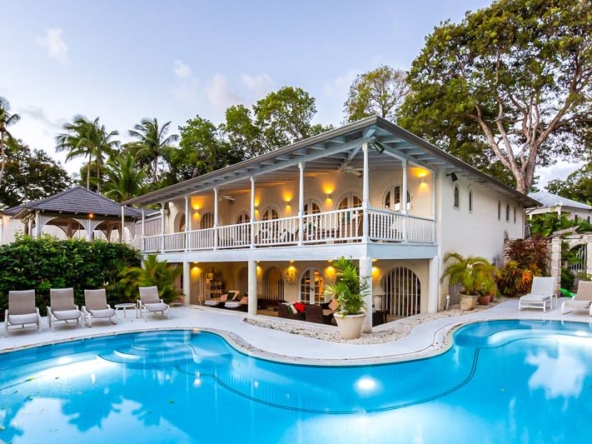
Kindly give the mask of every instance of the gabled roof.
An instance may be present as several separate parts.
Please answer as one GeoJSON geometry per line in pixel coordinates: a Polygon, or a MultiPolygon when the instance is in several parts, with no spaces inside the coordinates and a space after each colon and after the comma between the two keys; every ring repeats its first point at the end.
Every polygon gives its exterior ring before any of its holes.
{"type": "Polygon", "coordinates": [[[434,171],[440,169],[448,173],[454,172],[458,176],[470,177],[474,181],[494,188],[519,201],[526,207],[537,206],[538,202],[469,165],[387,120],[377,116],[373,116],[344,126],[259,156],[174,185],[123,202],[124,205],[137,204],[144,206],[214,189],[224,192],[250,189],[250,178],[255,177],[258,184],[274,186],[288,180],[297,178],[299,173],[298,164],[304,162],[306,172],[312,174],[320,172],[335,173],[360,169],[363,165],[363,153],[361,147],[363,143],[378,142],[384,150],[369,150],[369,170],[398,167],[405,161],[410,165],[415,165],[434,171]]]}
{"type": "Polygon", "coordinates": [[[569,210],[592,211],[592,206],[575,201],[558,195],[547,192],[534,192],[527,195],[541,203],[543,208],[556,208],[557,206],[561,206],[563,210],[569,210]]]}
{"type": "MultiPolygon", "coordinates": [[[[11,214],[15,217],[20,217],[30,212],[38,211],[50,213],[62,213],[70,215],[87,215],[92,213],[96,217],[121,217],[121,205],[99,194],[82,187],[78,186],[62,192],[48,198],[27,203],[20,206],[4,210],[4,214],[11,214]]],[[[137,209],[125,207],[125,217],[136,219],[141,218],[141,212],[137,209]]]]}

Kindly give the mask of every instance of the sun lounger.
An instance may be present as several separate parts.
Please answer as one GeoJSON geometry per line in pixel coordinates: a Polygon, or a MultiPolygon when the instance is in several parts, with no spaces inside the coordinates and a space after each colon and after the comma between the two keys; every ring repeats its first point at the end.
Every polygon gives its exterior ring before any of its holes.
{"type": "Polygon", "coordinates": [[[585,310],[589,312],[590,316],[592,316],[592,282],[588,281],[579,281],[577,292],[573,299],[569,299],[562,304],[561,313],[565,314],[573,310],[585,310]]]}
{"type": "Polygon", "coordinates": [[[74,292],[73,288],[63,288],[59,289],[50,289],[50,305],[47,309],[48,313],[48,322],[50,328],[55,329],[55,322],[63,322],[67,324],[71,321],[76,321],[77,324],[81,325],[82,313],[74,302],[74,292]]]}
{"type": "Polygon", "coordinates": [[[169,305],[165,304],[158,294],[158,289],[155,285],[151,287],[139,287],[140,299],[138,302],[138,307],[140,311],[140,316],[144,315],[145,321],[148,321],[148,313],[159,314],[159,313],[164,317],[166,312],[168,320],[170,317],[170,309],[169,305]]]}
{"type": "Polygon", "coordinates": [[[113,324],[117,323],[112,320],[116,317],[116,310],[112,309],[107,303],[106,293],[106,289],[97,289],[95,290],[85,290],[85,304],[82,308],[84,322],[88,327],[92,327],[92,323],[93,319],[108,319],[113,324]]]}
{"type": "Polygon", "coordinates": [[[220,298],[214,298],[204,301],[205,305],[212,307],[216,307],[222,305],[227,301],[228,295],[229,294],[225,294],[220,296],[220,298]]]}
{"type": "Polygon", "coordinates": [[[235,300],[229,301],[225,303],[225,308],[230,309],[245,311],[247,311],[248,305],[248,298],[249,297],[245,296],[239,300],[235,300]]]}
{"type": "Polygon", "coordinates": [[[545,312],[549,309],[553,309],[553,300],[555,300],[555,307],[557,304],[557,296],[555,290],[555,277],[534,277],[530,293],[521,297],[519,300],[519,310],[526,308],[536,308],[541,309],[545,312]]]}
{"type": "Polygon", "coordinates": [[[41,319],[39,310],[35,305],[35,290],[25,290],[21,291],[9,291],[9,295],[8,308],[5,312],[5,336],[7,336],[9,331],[9,326],[20,326],[23,328],[28,324],[32,324],[36,325],[39,332],[41,332],[41,319]]]}

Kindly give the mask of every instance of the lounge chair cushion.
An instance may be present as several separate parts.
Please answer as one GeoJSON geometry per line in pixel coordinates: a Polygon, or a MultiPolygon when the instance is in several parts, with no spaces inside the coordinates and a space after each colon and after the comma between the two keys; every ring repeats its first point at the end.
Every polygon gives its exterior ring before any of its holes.
{"type": "Polygon", "coordinates": [[[164,303],[148,303],[143,305],[147,308],[147,310],[152,312],[155,311],[163,311],[168,309],[168,305],[164,303]]]}
{"type": "Polygon", "coordinates": [[[572,308],[578,309],[584,309],[588,308],[591,304],[591,302],[590,301],[580,300],[569,300],[567,305],[572,308]]]}
{"type": "Polygon", "coordinates": [[[71,309],[73,310],[64,310],[53,312],[53,315],[56,319],[61,320],[70,320],[78,318],[81,314],[80,310],[76,309],[71,309]]]}
{"type": "Polygon", "coordinates": [[[38,316],[35,312],[30,314],[10,315],[10,313],[8,317],[10,325],[11,324],[19,325],[21,324],[36,323],[38,322],[38,316]]]}
{"type": "Polygon", "coordinates": [[[332,299],[329,304],[329,309],[334,311],[338,309],[339,305],[339,303],[336,299],[332,299]]]}
{"type": "Polygon", "coordinates": [[[106,309],[94,310],[89,310],[89,311],[93,317],[100,318],[107,318],[115,316],[116,314],[115,310],[110,308],[104,308],[106,309]]]}

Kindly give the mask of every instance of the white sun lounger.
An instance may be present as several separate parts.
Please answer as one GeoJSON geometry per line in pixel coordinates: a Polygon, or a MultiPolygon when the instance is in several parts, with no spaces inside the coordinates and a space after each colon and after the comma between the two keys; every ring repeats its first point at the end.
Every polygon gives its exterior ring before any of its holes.
{"type": "Polygon", "coordinates": [[[577,292],[574,298],[566,301],[562,305],[561,311],[563,315],[573,310],[585,310],[589,312],[590,316],[592,316],[592,282],[588,281],[579,281],[577,292]]]}
{"type": "Polygon", "coordinates": [[[50,289],[50,305],[47,309],[49,326],[53,331],[55,328],[55,323],[61,321],[67,324],[71,321],[75,321],[81,326],[82,313],[74,302],[74,292],[73,288],[61,288],[59,289],[50,289]]]}
{"type": "Polygon", "coordinates": [[[534,308],[541,309],[545,312],[549,309],[553,309],[553,301],[555,301],[555,308],[557,305],[557,296],[555,290],[555,277],[534,277],[530,293],[521,297],[519,300],[519,310],[526,308],[534,308]]]}
{"type": "Polygon", "coordinates": [[[92,323],[93,319],[108,319],[113,324],[117,323],[112,320],[116,317],[116,311],[107,304],[106,291],[105,289],[85,290],[85,304],[82,308],[85,323],[88,327],[92,327],[92,323]]]}
{"type": "Polygon", "coordinates": [[[35,290],[23,290],[21,291],[9,291],[9,303],[8,308],[5,312],[5,322],[4,329],[5,336],[8,336],[9,326],[20,326],[24,328],[26,324],[35,324],[39,332],[41,332],[41,319],[39,310],[35,305],[35,290]]]}
{"type": "Polygon", "coordinates": [[[164,317],[166,312],[168,319],[170,319],[170,309],[169,305],[165,304],[158,294],[158,289],[155,285],[151,287],[139,287],[140,296],[140,300],[138,300],[138,307],[140,311],[140,316],[144,315],[145,321],[148,321],[148,312],[156,314],[160,313],[164,317]]]}

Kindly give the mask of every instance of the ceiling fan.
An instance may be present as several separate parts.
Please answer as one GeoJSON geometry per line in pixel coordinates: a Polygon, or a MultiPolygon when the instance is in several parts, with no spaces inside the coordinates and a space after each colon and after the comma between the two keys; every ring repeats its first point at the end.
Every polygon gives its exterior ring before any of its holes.
{"type": "Polygon", "coordinates": [[[223,200],[221,199],[225,199],[229,201],[231,202],[229,203],[234,203],[235,199],[233,196],[227,195],[219,195],[218,198],[219,201],[223,200]]]}
{"type": "Polygon", "coordinates": [[[356,168],[349,166],[347,166],[343,168],[342,171],[343,172],[349,173],[357,176],[358,177],[362,177],[363,173],[363,168],[356,168]]]}

